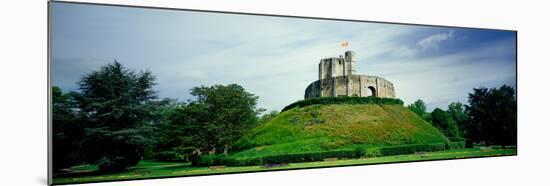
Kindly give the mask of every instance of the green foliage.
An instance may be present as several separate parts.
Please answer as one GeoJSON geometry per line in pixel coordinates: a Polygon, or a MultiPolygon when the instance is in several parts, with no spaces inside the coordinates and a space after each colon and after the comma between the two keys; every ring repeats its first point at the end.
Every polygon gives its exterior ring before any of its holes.
{"type": "Polygon", "coordinates": [[[236,166],[263,165],[261,164],[283,164],[290,163],[303,162],[322,161],[327,158],[343,158],[345,159],[358,158],[364,155],[367,152],[363,149],[358,149],[354,150],[339,150],[325,151],[311,152],[297,153],[285,154],[271,155],[259,157],[255,157],[237,158],[229,156],[221,155],[208,155],[202,156],[191,164],[194,166],[213,166],[217,165],[236,166]]]}
{"type": "Polygon", "coordinates": [[[426,113],[426,108],[427,108],[425,103],[420,98],[413,103],[407,106],[411,111],[415,112],[418,116],[423,117],[426,113]]]}
{"type": "Polygon", "coordinates": [[[355,155],[355,157],[361,157],[366,155],[367,151],[367,149],[363,146],[357,146],[354,151],[355,155]]]}
{"type": "Polygon", "coordinates": [[[403,105],[403,101],[399,99],[388,98],[370,97],[352,97],[342,96],[340,97],[325,97],[311,98],[295,102],[283,108],[281,112],[282,112],[298,107],[298,108],[307,106],[312,105],[321,104],[319,105],[328,104],[392,104],[403,105]]]}
{"type": "MultiPolygon", "coordinates": [[[[198,155],[210,151],[227,154],[230,146],[239,138],[253,127],[257,125],[257,114],[263,110],[255,108],[258,97],[245,91],[243,87],[235,84],[225,85],[216,85],[209,87],[196,87],[192,88],[191,93],[197,99],[186,104],[180,104],[170,113],[169,118],[165,125],[160,126],[158,141],[155,146],[156,152],[164,152],[161,154],[155,155],[155,159],[167,158],[163,155],[171,155],[167,157],[177,156],[179,160],[189,160],[191,156],[198,155]],[[187,149],[185,150],[176,150],[178,149],[187,149]]],[[[265,116],[266,119],[271,116],[265,116]]]]}
{"type": "Polygon", "coordinates": [[[153,130],[148,123],[152,117],[144,104],[155,98],[155,93],[152,89],[155,77],[148,71],[143,71],[139,73],[127,70],[120,63],[116,62],[102,67],[99,71],[95,71],[85,75],[81,79],[79,83],[80,94],[76,97],[78,108],[84,118],[85,126],[85,135],[81,141],[82,145],[82,151],[83,160],[88,163],[98,163],[100,171],[119,171],[131,166],[136,165],[144,154],[145,150],[152,142],[149,136],[153,130]]]}
{"type": "Polygon", "coordinates": [[[145,108],[151,116],[151,118],[148,122],[148,125],[153,126],[154,130],[153,135],[148,137],[154,142],[151,148],[147,148],[144,154],[144,159],[154,159],[166,161],[172,161],[173,158],[158,158],[161,157],[168,157],[169,151],[173,154],[178,154],[178,152],[172,152],[170,147],[166,147],[172,139],[166,138],[166,134],[170,134],[173,132],[169,126],[171,126],[170,117],[175,113],[176,109],[186,105],[173,99],[164,98],[166,99],[159,100],[149,101],[145,103],[145,108]]]}
{"type": "Polygon", "coordinates": [[[452,119],[457,125],[457,127],[459,131],[458,135],[459,137],[463,137],[467,126],[469,121],[469,114],[466,110],[464,105],[462,103],[458,102],[454,102],[450,104],[449,103],[448,109],[447,111],[452,119]]]}
{"type": "Polygon", "coordinates": [[[412,154],[416,152],[426,152],[441,151],[446,149],[447,147],[447,143],[435,143],[433,144],[413,144],[403,145],[397,146],[383,147],[379,149],[380,153],[384,156],[398,155],[403,154],[412,154]]]}
{"type": "Polygon", "coordinates": [[[465,141],[455,141],[447,143],[447,147],[446,148],[450,150],[458,149],[462,149],[465,148],[465,141]]]}
{"type": "Polygon", "coordinates": [[[196,159],[192,164],[194,166],[214,166],[218,165],[233,166],[247,166],[254,165],[277,164],[283,164],[303,162],[323,161],[328,158],[349,159],[359,158],[364,156],[369,157],[388,156],[406,154],[412,154],[416,152],[430,152],[465,148],[464,147],[464,141],[460,141],[456,142],[441,143],[425,144],[410,144],[367,149],[363,146],[358,146],[354,149],[344,149],[324,151],[318,151],[294,153],[279,154],[275,154],[253,157],[242,157],[219,155],[206,155],[196,159]]]}
{"type": "Polygon", "coordinates": [[[449,113],[438,108],[436,108],[431,114],[431,120],[433,125],[440,130],[448,137],[459,137],[459,130],[457,125],[449,113]]]}
{"type": "Polygon", "coordinates": [[[235,84],[231,84],[226,86],[220,85],[216,85],[209,87],[196,87],[191,90],[191,94],[197,97],[197,104],[201,104],[205,105],[209,120],[206,128],[213,137],[209,140],[213,141],[212,148],[223,150],[224,154],[227,154],[230,146],[246,132],[250,130],[256,124],[257,120],[256,116],[262,111],[256,108],[258,97],[248,92],[241,86],[235,84]]]}
{"type": "Polygon", "coordinates": [[[53,170],[56,171],[81,163],[79,147],[79,142],[84,134],[81,122],[79,122],[80,118],[79,114],[76,110],[76,106],[74,98],[74,93],[63,93],[59,87],[54,86],[52,89],[52,105],[53,119],[52,117],[53,134],[52,138],[53,142],[53,170]]]}
{"type": "Polygon", "coordinates": [[[205,105],[192,102],[193,103],[179,105],[169,116],[167,123],[159,126],[157,141],[153,149],[156,152],[153,158],[157,160],[166,160],[163,158],[171,158],[164,156],[170,154],[174,156],[170,157],[179,160],[188,160],[190,156],[195,153],[199,153],[201,149],[206,149],[210,146],[211,142],[209,142],[212,136],[209,130],[206,129],[209,119],[209,114],[205,105]],[[165,152],[162,154],[157,154],[161,152],[165,152]]]}
{"type": "Polygon", "coordinates": [[[466,128],[466,137],[472,142],[485,142],[486,145],[517,145],[517,103],[514,88],[504,85],[499,88],[490,88],[492,89],[483,88],[473,89],[474,93],[469,93],[468,100],[470,105],[465,107],[469,114],[471,120],[466,128]]]}

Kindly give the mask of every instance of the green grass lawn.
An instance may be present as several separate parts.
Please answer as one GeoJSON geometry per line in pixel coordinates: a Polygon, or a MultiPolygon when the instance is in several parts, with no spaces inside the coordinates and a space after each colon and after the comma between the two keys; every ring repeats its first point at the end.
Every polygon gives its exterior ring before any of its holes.
{"type": "Polygon", "coordinates": [[[354,165],[364,165],[397,162],[406,162],[431,160],[454,159],[477,157],[516,155],[516,149],[493,149],[481,152],[479,148],[470,148],[468,149],[451,150],[418,154],[377,157],[372,158],[350,159],[331,161],[292,163],[284,166],[269,168],[260,166],[224,167],[213,168],[205,167],[192,167],[189,163],[167,162],[142,161],[134,167],[124,172],[107,174],[102,174],[97,172],[97,166],[93,165],[88,165],[78,166],[71,168],[71,172],[54,176],[53,184],[64,184],[88,182],[95,182],[119,180],[142,179],[148,178],[171,177],[198,175],[203,175],[227,173],[246,172],[251,172],[271,170],[299,169],[303,168],[322,167],[328,167],[354,165]]]}

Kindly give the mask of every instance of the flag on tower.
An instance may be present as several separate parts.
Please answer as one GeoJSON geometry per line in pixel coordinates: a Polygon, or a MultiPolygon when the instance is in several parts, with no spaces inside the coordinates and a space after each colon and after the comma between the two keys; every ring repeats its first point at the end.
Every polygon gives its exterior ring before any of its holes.
{"type": "Polygon", "coordinates": [[[341,47],[348,47],[349,44],[348,41],[345,41],[341,43],[341,47]]]}

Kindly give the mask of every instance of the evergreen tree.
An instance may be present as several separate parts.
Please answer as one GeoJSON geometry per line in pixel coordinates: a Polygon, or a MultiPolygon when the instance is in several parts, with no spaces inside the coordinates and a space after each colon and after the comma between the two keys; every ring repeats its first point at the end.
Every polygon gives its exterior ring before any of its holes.
{"type": "Polygon", "coordinates": [[[474,89],[474,92],[469,94],[469,106],[466,106],[466,109],[469,113],[471,121],[466,129],[467,138],[474,142],[485,142],[486,145],[494,144],[503,146],[508,145],[516,145],[517,141],[517,104],[515,95],[515,91],[511,86],[504,85],[499,88],[491,88],[493,89],[482,88],[474,89]]]}
{"type": "Polygon", "coordinates": [[[84,75],[79,82],[79,88],[81,92],[77,99],[80,111],[83,113],[87,125],[84,138],[82,139],[84,161],[88,163],[97,163],[100,171],[119,171],[131,166],[136,165],[142,157],[146,148],[151,142],[149,136],[151,129],[147,122],[151,117],[146,107],[146,103],[155,98],[155,93],[152,89],[155,79],[150,71],[144,71],[137,73],[126,69],[116,61],[114,63],[103,66],[100,70],[84,75]]]}
{"type": "Polygon", "coordinates": [[[52,134],[52,148],[53,158],[52,162],[54,171],[58,171],[64,168],[67,168],[82,162],[79,155],[79,142],[83,135],[84,130],[82,125],[79,121],[78,110],[74,107],[76,106],[73,97],[73,93],[63,93],[59,87],[55,86],[52,89],[52,134]]]}

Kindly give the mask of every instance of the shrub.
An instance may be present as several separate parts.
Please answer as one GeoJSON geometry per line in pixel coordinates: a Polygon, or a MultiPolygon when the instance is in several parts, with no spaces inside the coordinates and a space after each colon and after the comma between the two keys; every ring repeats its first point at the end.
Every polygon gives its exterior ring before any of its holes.
{"type": "Polygon", "coordinates": [[[366,157],[375,157],[382,156],[382,154],[380,150],[381,149],[375,148],[370,148],[372,149],[367,149],[364,155],[366,157]]]}
{"type": "Polygon", "coordinates": [[[300,153],[290,154],[272,155],[260,157],[250,158],[242,158],[236,159],[229,156],[221,155],[207,155],[196,158],[192,160],[192,166],[212,166],[216,165],[237,166],[261,165],[264,164],[277,164],[290,163],[303,162],[322,161],[327,158],[358,158],[366,153],[366,150],[360,148],[353,150],[346,150],[324,151],[316,152],[300,153]]]}
{"type": "Polygon", "coordinates": [[[465,141],[455,141],[447,143],[447,149],[461,149],[465,148],[466,144],[465,141]]]}
{"type": "Polygon", "coordinates": [[[288,163],[303,162],[322,161],[327,158],[359,158],[358,153],[354,150],[337,150],[333,151],[323,151],[319,152],[299,153],[294,154],[274,155],[262,157],[262,162],[265,164],[275,164],[288,163]]]}
{"type": "Polygon", "coordinates": [[[366,148],[362,146],[357,146],[359,147],[356,147],[354,151],[355,155],[356,158],[360,158],[361,156],[365,156],[367,152],[366,148]]]}
{"type": "Polygon", "coordinates": [[[363,156],[369,157],[386,156],[406,154],[412,154],[416,152],[427,152],[440,151],[448,149],[457,149],[464,148],[464,141],[457,141],[457,142],[426,144],[418,144],[394,146],[383,147],[376,149],[375,148],[367,149],[363,146],[359,146],[352,150],[337,150],[313,152],[288,154],[272,155],[250,158],[239,158],[237,159],[229,156],[221,155],[206,155],[196,158],[192,158],[192,166],[213,166],[217,165],[236,166],[244,166],[268,164],[281,164],[303,162],[322,161],[327,158],[342,158],[344,159],[359,158],[363,156]]]}
{"type": "Polygon", "coordinates": [[[388,98],[370,97],[351,97],[343,96],[341,97],[327,97],[311,98],[295,102],[283,108],[281,112],[297,107],[299,108],[311,105],[322,104],[396,104],[403,105],[403,101],[399,99],[388,98]]]}
{"type": "Polygon", "coordinates": [[[405,145],[395,146],[383,147],[379,149],[381,154],[381,155],[386,156],[395,155],[408,154],[412,154],[416,152],[429,152],[446,150],[447,144],[445,143],[435,143],[433,144],[419,144],[405,145]]]}

